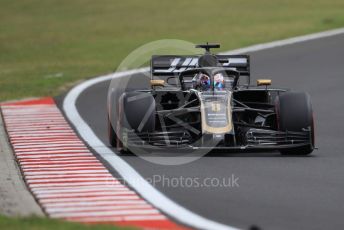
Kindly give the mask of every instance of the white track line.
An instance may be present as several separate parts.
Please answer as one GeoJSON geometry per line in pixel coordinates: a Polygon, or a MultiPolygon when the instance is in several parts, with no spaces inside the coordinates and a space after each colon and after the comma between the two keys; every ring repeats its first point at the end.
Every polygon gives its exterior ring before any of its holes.
{"type": "Polygon", "coordinates": [[[166,218],[165,216],[161,215],[154,215],[156,216],[151,215],[147,216],[141,215],[133,215],[135,216],[130,216],[116,217],[112,216],[106,217],[97,217],[93,218],[89,217],[84,218],[80,217],[72,218],[66,218],[67,220],[72,221],[78,222],[95,223],[102,221],[106,223],[120,221],[136,221],[155,220],[165,220],[166,218]]]}
{"type": "Polygon", "coordinates": [[[110,197],[104,196],[86,197],[79,197],[76,199],[75,197],[71,198],[50,198],[40,199],[40,203],[67,203],[72,202],[76,200],[81,201],[106,201],[125,200],[140,200],[141,198],[136,195],[130,195],[128,196],[108,196],[110,197]]]}
{"type": "Polygon", "coordinates": [[[109,172],[105,169],[101,169],[103,170],[78,170],[64,171],[62,172],[59,170],[47,172],[46,171],[44,172],[39,171],[37,172],[24,172],[25,177],[27,175],[67,175],[82,174],[80,175],[87,174],[94,174],[99,173],[97,174],[103,173],[107,173],[109,172]]]}
{"type": "Polygon", "coordinates": [[[139,209],[151,209],[152,207],[151,205],[145,204],[138,204],[140,205],[135,204],[133,205],[112,205],[104,206],[78,207],[74,207],[64,208],[66,207],[58,208],[47,208],[46,210],[50,212],[48,213],[57,213],[70,212],[74,212],[78,211],[79,212],[102,211],[106,211],[122,209],[132,209],[130,208],[139,209]]]}
{"type": "MultiPolygon", "coordinates": [[[[58,187],[56,186],[48,186],[41,188],[32,188],[32,192],[35,193],[39,194],[42,193],[48,193],[52,192],[52,193],[60,191],[62,192],[64,191],[68,192],[69,191],[87,191],[88,189],[93,190],[101,189],[106,190],[110,190],[117,191],[126,189],[130,190],[122,184],[118,183],[119,184],[111,185],[106,185],[102,187],[100,187],[96,185],[75,186],[58,187]]],[[[73,202],[80,202],[77,200],[73,202]]],[[[71,204],[65,204],[68,205],[73,205],[71,204]]],[[[145,202],[143,199],[142,201],[145,203],[145,202]]]]}
{"type": "Polygon", "coordinates": [[[17,158],[20,162],[22,160],[33,159],[42,159],[40,158],[55,159],[57,157],[72,157],[89,156],[93,156],[89,153],[75,153],[71,154],[57,154],[51,155],[53,154],[31,155],[18,155],[17,158]]]}
{"type": "Polygon", "coordinates": [[[100,196],[105,197],[109,197],[121,195],[135,195],[137,194],[133,191],[127,190],[129,191],[97,191],[87,192],[83,191],[76,193],[65,193],[67,192],[60,194],[62,193],[54,194],[36,194],[36,196],[38,199],[47,198],[71,198],[88,197],[93,196],[91,197],[96,197],[100,196]]]}
{"type": "Polygon", "coordinates": [[[90,206],[88,207],[103,206],[122,205],[138,205],[147,204],[146,201],[142,200],[117,200],[115,201],[77,201],[65,203],[48,203],[43,205],[44,207],[55,208],[66,208],[83,207],[90,206]]]}
{"type": "Polygon", "coordinates": [[[92,185],[92,186],[96,185],[103,186],[108,186],[108,183],[103,181],[99,181],[95,182],[74,182],[56,183],[48,183],[34,184],[30,184],[29,187],[32,188],[52,187],[65,187],[63,188],[70,186],[70,187],[81,186],[87,186],[92,185]]]}
{"type": "Polygon", "coordinates": [[[150,209],[146,210],[144,209],[141,209],[137,210],[119,210],[109,211],[89,212],[73,212],[67,213],[69,212],[51,214],[51,217],[62,218],[84,217],[87,218],[92,217],[121,216],[136,215],[145,214],[143,215],[150,214],[160,214],[158,210],[154,209],[150,209]]]}
{"type": "Polygon", "coordinates": [[[309,41],[317,39],[324,38],[337,35],[344,34],[344,28],[338,28],[340,29],[336,29],[322,32],[316,33],[300,36],[290,38],[271,42],[254,45],[225,52],[220,53],[222,54],[232,54],[249,53],[278,47],[295,44],[298,43],[309,41]]]}
{"type": "Polygon", "coordinates": [[[95,163],[91,164],[89,163],[83,164],[77,163],[79,164],[57,164],[49,165],[51,164],[45,165],[22,165],[21,167],[24,169],[34,169],[47,168],[51,168],[68,167],[80,167],[89,166],[91,167],[104,166],[100,163],[95,163]]]}
{"type": "MultiPolygon", "coordinates": [[[[83,91],[96,84],[116,78],[118,78],[150,70],[146,68],[139,69],[115,73],[88,80],[74,87],[66,96],[63,103],[63,108],[67,117],[73,124],[80,135],[99,155],[101,157],[108,162],[110,166],[114,169],[144,198],[149,202],[170,216],[187,225],[201,229],[222,229],[233,230],[235,228],[210,220],[188,210],[173,201],[156,189],[150,184],[131,166],[120,157],[113,153],[113,151],[97,137],[93,131],[83,119],[76,108],[76,102],[78,98],[83,91]]],[[[278,41],[251,46],[222,53],[223,54],[234,54],[252,52],[303,42],[326,37],[342,34],[344,33],[344,28],[333,30],[302,36],[296,37],[278,41]]]]}
{"type": "Polygon", "coordinates": [[[61,163],[69,164],[80,163],[99,163],[99,161],[93,159],[87,160],[79,160],[75,159],[77,160],[68,160],[68,162],[65,162],[65,160],[58,160],[42,161],[44,160],[40,161],[22,162],[19,164],[22,166],[33,165],[37,165],[38,162],[39,162],[40,165],[60,164],[61,163]]]}

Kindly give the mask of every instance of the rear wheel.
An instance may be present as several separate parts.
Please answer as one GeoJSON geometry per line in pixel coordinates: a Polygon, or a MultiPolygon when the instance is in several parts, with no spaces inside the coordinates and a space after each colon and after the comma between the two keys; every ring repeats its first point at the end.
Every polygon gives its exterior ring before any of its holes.
{"type": "Polygon", "coordinates": [[[314,126],[312,106],[311,104],[310,97],[307,93],[299,92],[287,92],[277,97],[276,102],[276,110],[278,126],[279,130],[284,131],[301,131],[304,129],[310,128],[311,132],[310,138],[311,143],[309,145],[301,147],[285,149],[280,150],[281,154],[294,155],[308,155],[313,151],[314,147],[314,126]]]}

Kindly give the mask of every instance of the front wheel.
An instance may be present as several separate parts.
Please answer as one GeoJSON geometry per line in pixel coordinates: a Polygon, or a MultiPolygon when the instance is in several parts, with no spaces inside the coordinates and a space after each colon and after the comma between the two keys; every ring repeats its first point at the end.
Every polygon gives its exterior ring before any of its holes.
{"type": "MultiPolygon", "coordinates": [[[[145,92],[137,92],[127,92],[122,95],[119,100],[119,117],[118,115],[119,123],[117,129],[117,134],[119,137],[117,149],[120,149],[124,151],[130,151],[130,147],[128,143],[128,132],[135,135],[142,133],[147,133],[155,131],[155,115],[156,107],[155,100],[152,94],[145,92]]],[[[136,139],[139,139],[139,136],[135,136],[136,139]]]]}
{"type": "Polygon", "coordinates": [[[302,147],[283,149],[279,151],[283,154],[294,155],[307,155],[311,153],[314,149],[314,123],[312,107],[310,97],[307,93],[299,92],[286,92],[276,98],[276,111],[278,127],[280,131],[301,131],[310,128],[310,144],[302,147]]]}
{"type": "Polygon", "coordinates": [[[111,121],[109,117],[108,118],[108,137],[110,145],[115,148],[117,147],[118,138],[111,121]]]}

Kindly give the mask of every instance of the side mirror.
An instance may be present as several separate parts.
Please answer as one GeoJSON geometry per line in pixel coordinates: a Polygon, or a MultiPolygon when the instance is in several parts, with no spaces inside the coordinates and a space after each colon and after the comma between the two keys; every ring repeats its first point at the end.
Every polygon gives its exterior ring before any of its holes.
{"type": "Polygon", "coordinates": [[[150,80],[151,86],[154,87],[160,86],[163,87],[165,86],[165,81],[163,80],[157,79],[155,80],[150,80]]]}
{"type": "Polygon", "coordinates": [[[257,86],[267,86],[271,85],[271,82],[273,82],[269,79],[258,79],[257,82],[257,86]]]}

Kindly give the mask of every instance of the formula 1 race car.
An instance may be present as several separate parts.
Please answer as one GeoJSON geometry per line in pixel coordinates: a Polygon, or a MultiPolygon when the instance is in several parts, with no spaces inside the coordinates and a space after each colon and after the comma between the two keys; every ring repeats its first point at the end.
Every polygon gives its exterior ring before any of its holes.
{"type": "Polygon", "coordinates": [[[220,48],[219,44],[207,44],[195,46],[205,49],[205,54],[190,56],[164,55],[151,56],[151,88],[127,91],[118,96],[110,92],[108,100],[108,119],[109,141],[111,145],[119,150],[127,151],[132,148],[163,149],[167,148],[193,150],[202,149],[231,151],[232,152],[248,150],[279,150],[282,154],[301,155],[310,154],[314,148],[314,128],[313,115],[310,97],[307,93],[293,92],[283,89],[269,87],[271,80],[267,79],[257,80],[257,86],[250,86],[250,60],[248,55],[217,55],[210,52],[210,48],[220,48]]]}

